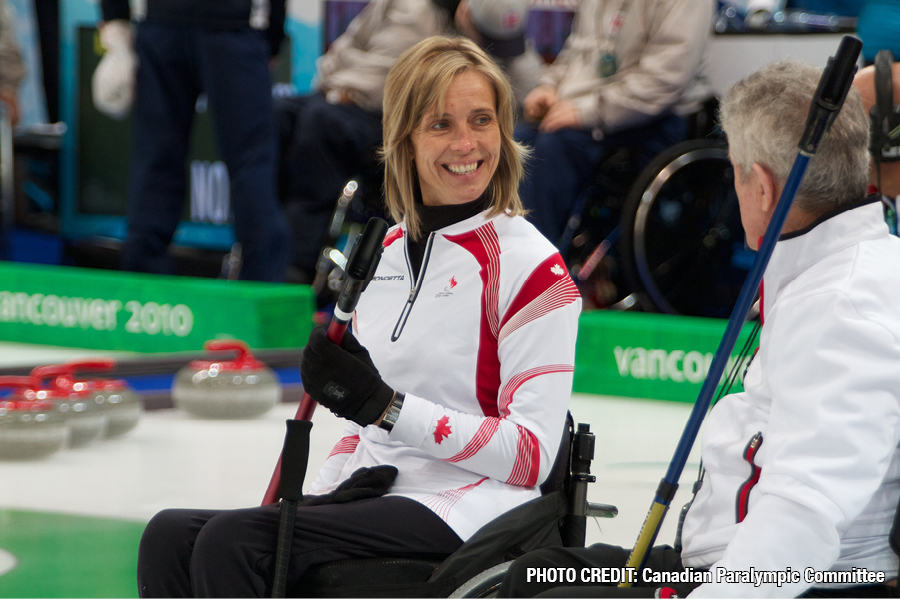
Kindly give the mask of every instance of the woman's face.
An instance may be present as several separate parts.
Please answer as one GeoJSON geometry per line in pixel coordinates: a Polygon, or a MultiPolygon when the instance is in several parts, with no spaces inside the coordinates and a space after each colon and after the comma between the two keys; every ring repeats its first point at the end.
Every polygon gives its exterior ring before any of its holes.
{"type": "Polygon", "coordinates": [[[427,113],[412,134],[411,141],[424,204],[430,206],[460,204],[476,200],[486,189],[496,170],[500,154],[501,138],[495,106],[495,94],[487,78],[476,71],[466,71],[453,79],[444,99],[444,114],[436,114],[436,107],[427,113]]]}

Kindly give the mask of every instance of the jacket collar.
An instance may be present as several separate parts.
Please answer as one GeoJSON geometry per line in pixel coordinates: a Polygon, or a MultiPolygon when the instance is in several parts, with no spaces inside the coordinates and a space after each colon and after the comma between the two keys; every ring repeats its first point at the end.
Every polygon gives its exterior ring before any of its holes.
{"type": "MultiPolygon", "coordinates": [[[[495,220],[504,213],[488,217],[489,208],[485,210],[475,215],[458,222],[439,229],[435,231],[436,234],[447,235],[456,235],[470,231],[495,220]]],[[[407,234],[407,219],[404,217],[400,224],[401,229],[403,230],[404,236],[407,234]]]]}
{"type": "Polygon", "coordinates": [[[845,209],[823,215],[808,227],[782,236],[776,244],[764,275],[763,284],[763,315],[767,315],[779,292],[805,271],[820,261],[857,243],[890,235],[884,219],[882,207],[877,197],[870,197],[845,209]]]}

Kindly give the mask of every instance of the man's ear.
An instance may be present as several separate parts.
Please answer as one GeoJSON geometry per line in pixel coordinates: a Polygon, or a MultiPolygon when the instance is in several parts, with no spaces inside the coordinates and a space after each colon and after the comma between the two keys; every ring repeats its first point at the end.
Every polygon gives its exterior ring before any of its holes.
{"type": "Polygon", "coordinates": [[[760,202],[760,207],[765,214],[771,215],[775,208],[780,195],[780,191],[777,180],[773,173],[766,167],[758,163],[755,163],[751,166],[756,177],[756,185],[760,187],[758,190],[760,202]]]}

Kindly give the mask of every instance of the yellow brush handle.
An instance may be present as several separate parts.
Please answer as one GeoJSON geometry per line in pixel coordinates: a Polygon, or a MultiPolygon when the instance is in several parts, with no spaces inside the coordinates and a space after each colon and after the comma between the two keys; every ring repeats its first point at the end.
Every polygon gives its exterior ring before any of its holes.
{"type": "MultiPolygon", "coordinates": [[[[654,541],[658,532],[659,526],[663,519],[668,508],[668,505],[658,502],[654,502],[646,518],[638,538],[626,564],[626,568],[639,569],[646,555],[654,541]]],[[[618,587],[632,587],[632,582],[627,580],[620,583],[618,587]]]]}

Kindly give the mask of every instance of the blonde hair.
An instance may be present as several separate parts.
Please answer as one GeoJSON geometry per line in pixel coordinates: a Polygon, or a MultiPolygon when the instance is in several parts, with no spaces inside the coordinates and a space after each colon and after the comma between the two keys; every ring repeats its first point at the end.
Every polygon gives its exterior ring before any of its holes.
{"type": "Polygon", "coordinates": [[[482,49],[469,39],[461,37],[434,36],[420,42],[402,54],[387,76],[384,98],[383,143],[380,153],[385,166],[384,188],[386,205],[392,217],[398,222],[406,216],[408,233],[412,239],[419,239],[421,226],[414,206],[417,174],[413,161],[414,153],[410,137],[425,115],[435,107],[441,114],[445,96],[454,78],[468,71],[479,73],[487,79],[494,91],[501,144],[498,166],[488,187],[491,216],[507,211],[512,215],[525,214],[518,192],[519,183],[524,174],[523,163],[529,152],[512,138],[515,121],[515,101],[512,89],[504,73],[482,49]]]}

